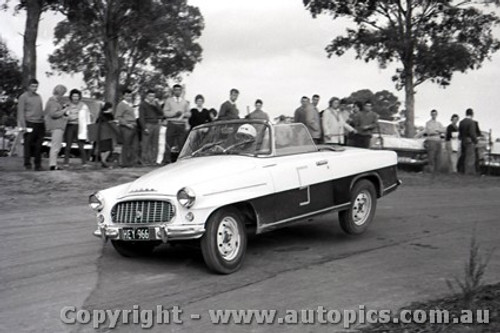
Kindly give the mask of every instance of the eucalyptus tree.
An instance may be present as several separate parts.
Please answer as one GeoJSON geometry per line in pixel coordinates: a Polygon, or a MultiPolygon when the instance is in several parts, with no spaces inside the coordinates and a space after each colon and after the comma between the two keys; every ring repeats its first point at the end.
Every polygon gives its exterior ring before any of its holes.
{"type": "Polygon", "coordinates": [[[204,27],[204,20],[198,8],[187,4],[186,0],[75,0],[66,4],[66,19],[57,25],[55,31],[55,51],[48,57],[53,71],[69,73],[82,73],[88,89],[92,91],[104,91],[106,100],[116,102],[119,85],[130,86],[144,81],[144,77],[153,74],[154,77],[173,78],[184,72],[193,70],[196,63],[201,61],[202,48],[197,42],[204,27]]]}
{"type": "Polygon", "coordinates": [[[481,10],[480,6],[469,1],[433,0],[303,0],[305,7],[315,17],[321,14],[331,15],[333,19],[346,18],[351,22],[344,35],[336,36],[326,48],[327,57],[344,55],[348,50],[353,49],[357,58],[366,61],[376,61],[383,68],[393,61],[399,65],[392,79],[396,84],[396,88],[405,90],[406,127],[406,136],[414,136],[414,97],[417,86],[427,81],[433,82],[441,86],[449,86],[454,72],[462,72],[478,69],[485,60],[490,58],[492,53],[500,49],[500,41],[493,36],[492,28],[499,23],[499,18],[493,13],[486,13],[481,10]]]}

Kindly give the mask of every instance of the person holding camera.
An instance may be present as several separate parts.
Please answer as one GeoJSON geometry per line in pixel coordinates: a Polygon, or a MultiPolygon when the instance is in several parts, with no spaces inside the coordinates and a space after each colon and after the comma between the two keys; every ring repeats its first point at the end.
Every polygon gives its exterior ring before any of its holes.
{"type": "Polygon", "coordinates": [[[44,112],[45,114],[45,119],[46,129],[51,132],[51,143],[49,155],[49,169],[52,171],[57,170],[61,170],[61,168],[57,166],[57,158],[62,146],[63,138],[68,118],[67,113],[68,104],[64,104],[62,99],[67,90],[67,88],[63,85],[56,85],[53,90],[53,96],[48,99],[44,112]]]}

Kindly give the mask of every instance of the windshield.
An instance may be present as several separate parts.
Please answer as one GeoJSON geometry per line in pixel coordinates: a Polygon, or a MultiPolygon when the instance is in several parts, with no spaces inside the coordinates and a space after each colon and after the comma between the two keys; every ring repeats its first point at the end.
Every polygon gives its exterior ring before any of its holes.
{"type": "Polygon", "coordinates": [[[215,122],[208,125],[197,127],[192,130],[178,158],[231,154],[251,156],[268,155],[271,153],[270,137],[270,129],[268,124],[257,122],[238,121],[240,122],[215,122]]]}
{"type": "Polygon", "coordinates": [[[396,124],[389,122],[380,122],[379,120],[378,124],[379,128],[379,132],[381,135],[398,136],[399,136],[399,134],[397,124],[396,124]]]}
{"type": "Polygon", "coordinates": [[[279,156],[292,154],[312,152],[317,151],[317,147],[315,145],[307,128],[302,124],[295,123],[293,124],[282,124],[274,126],[275,133],[276,155],[279,156]]]}

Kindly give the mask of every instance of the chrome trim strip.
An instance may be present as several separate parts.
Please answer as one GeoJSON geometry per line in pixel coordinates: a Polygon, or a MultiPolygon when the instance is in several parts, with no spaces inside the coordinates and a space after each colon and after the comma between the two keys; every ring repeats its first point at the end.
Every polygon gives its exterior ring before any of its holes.
{"type": "Polygon", "coordinates": [[[383,190],[384,193],[391,190],[392,189],[398,186],[400,184],[396,183],[388,187],[383,190]]]}
{"type": "Polygon", "coordinates": [[[329,207],[316,211],[304,214],[294,217],[278,221],[268,224],[264,225],[260,227],[258,232],[260,232],[268,228],[281,224],[308,217],[314,215],[324,213],[333,210],[337,210],[351,205],[351,201],[346,203],[329,207]]]}
{"type": "Polygon", "coordinates": [[[268,184],[266,183],[259,183],[261,184],[256,184],[243,187],[236,188],[217,192],[208,193],[203,195],[204,196],[209,196],[224,193],[241,190],[257,187],[264,186],[268,184]]]}
{"type": "Polygon", "coordinates": [[[306,187],[300,187],[299,190],[303,190],[306,189],[307,191],[307,200],[304,202],[299,203],[299,206],[303,206],[311,204],[310,203],[310,187],[308,186],[304,186],[306,187]]]}
{"type": "Polygon", "coordinates": [[[153,192],[142,193],[138,192],[137,193],[133,192],[135,193],[128,193],[122,196],[117,198],[117,200],[127,199],[137,197],[141,197],[146,196],[151,198],[162,197],[171,198],[175,198],[175,195],[164,194],[153,192]]]}

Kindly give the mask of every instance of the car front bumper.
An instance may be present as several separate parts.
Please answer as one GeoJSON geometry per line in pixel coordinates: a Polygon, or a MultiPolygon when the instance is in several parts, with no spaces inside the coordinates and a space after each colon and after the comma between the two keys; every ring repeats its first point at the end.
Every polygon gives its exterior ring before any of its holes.
{"type": "Polygon", "coordinates": [[[409,165],[423,166],[427,164],[428,162],[425,158],[425,160],[414,158],[402,156],[398,156],[398,164],[409,165]]]}
{"type": "Polygon", "coordinates": [[[129,225],[109,225],[101,224],[93,233],[93,235],[107,241],[108,239],[115,240],[124,240],[123,235],[123,229],[127,227],[127,229],[140,227],[141,228],[148,228],[150,237],[146,240],[137,240],[140,241],[162,241],[164,244],[171,240],[185,240],[201,238],[205,231],[204,225],[154,225],[136,226],[132,227],[129,225]]]}

